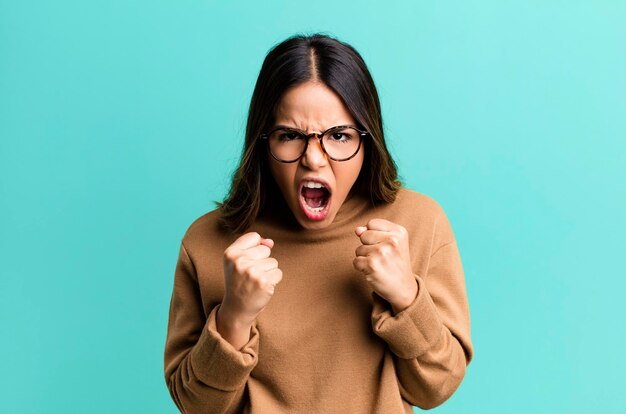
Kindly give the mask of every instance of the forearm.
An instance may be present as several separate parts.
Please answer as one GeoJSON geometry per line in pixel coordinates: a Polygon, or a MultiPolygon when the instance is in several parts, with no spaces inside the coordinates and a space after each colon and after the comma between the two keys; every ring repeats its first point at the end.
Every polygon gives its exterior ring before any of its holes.
{"type": "Polygon", "coordinates": [[[388,343],[393,355],[402,396],[412,404],[424,408],[433,408],[445,402],[457,389],[465,374],[466,367],[471,359],[473,351],[469,335],[469,324],[467,320],[466,305],[456,305],[450,301],[447,309],[454,310],[455,306],[459,316],[453,319],[438,311],[421,277],[417,277],[418,281],[418,292],[413,303],[393,316],[385,301],[374,295],[372,318],[374,332],[388,343]],[[454,328],[454,336],[449,326],[454,328]]]}
{"type": "Polygon", "coordinates": [[[444,403],[457,390],[465,375],[467,362],[464,351],[460,344],[448,329],[443,327],[441,339],[433,347],[418,357],[411,359],[404,359],[394,356],[398,379],[403,397],[412,404],[424,409],[434,408],[444,403]]]}
{"type": "Polygon", "coordinates": [[[239,350],[249,341],[252,327],[252,322],[238,318],[226,308],[220,305],[216,317],[216,328],[220,335],[236,349],[239,350]]]}
{"type": "Polygon", "coordinates": [[[248,331],[248,341],[237,350],[217,332],[217,315],[220,304],[210,311],[205,325],[201,330],[200,336],[192,347],[188,348],[188,336],[173,328],[166,344],[165,363],[165,372],[167,384],[172,398],[182,413],[194,413],[203,412],[219,414],[240,412],[240,407],[244,402],[244,389],[250,373],[255,368],[258,358],[259,333],[254,324],[248,331]]]}
{"type": "Polygon", "coordinates": [[[244,387],[240,387],[232,390],[228,389],[226,390],[218,388],[216,384],[209,385],[195,375],[196,370],[202,370],[202,367],[195,367],[190,358],[190,353],[181,361],[180,367],[173,373],[167,384],[170,394],[173,400],[181,413],[186,414],[200,413],[223,414],[227,414],[240,412],[240,406],[244,401],[243,399],[244,387]]]}

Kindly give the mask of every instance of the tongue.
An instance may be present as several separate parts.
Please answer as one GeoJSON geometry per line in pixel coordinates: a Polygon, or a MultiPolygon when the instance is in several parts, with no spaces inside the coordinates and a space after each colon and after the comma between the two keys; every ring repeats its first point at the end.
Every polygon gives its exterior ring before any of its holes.
{"type": "Polygon", "coordinates": [[[306,203],[311,207],[316,208],[322,206],[325,202],[327,198],[328,192],[325,188],[311,188],[303,187],[302,194],[304,198],[306,203]]]}
{"type": "Polygon", "coordinates": [[[327,193],[327,190],[323,188],[313,188],[303,187],[303,189],[302,193],[305,198],[316,198],[325,197],[327,193]]]}

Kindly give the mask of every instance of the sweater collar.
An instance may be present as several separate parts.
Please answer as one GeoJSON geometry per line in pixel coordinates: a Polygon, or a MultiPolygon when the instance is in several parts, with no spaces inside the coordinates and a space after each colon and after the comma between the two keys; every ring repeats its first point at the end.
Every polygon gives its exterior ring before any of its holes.
{"type": "Polygon", "coordinates": [[[359,193],[351,193],[340,207],[333,221],[325,228],[313,230],[303,228],[296,219],[283,198],[278,201],[273,202],[265,214],[260,215],[257,220],[257,224],[263,232],[263,237],[287,239],[293,242],[316,243],[354,235],[355,227],[367,224],[358,220],[371,206],[371,201],[365,196],[359,193]]]}

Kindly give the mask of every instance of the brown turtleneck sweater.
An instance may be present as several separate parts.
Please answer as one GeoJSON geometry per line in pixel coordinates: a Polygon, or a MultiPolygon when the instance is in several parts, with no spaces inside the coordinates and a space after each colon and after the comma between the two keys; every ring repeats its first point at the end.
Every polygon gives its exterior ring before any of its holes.
{"type": "Polygon", "coordinates": [[[460,385],[474,352],[470,334],[470,319],[462,263],[450,222],[441,206],[431,197],[403,188],[393,203],[371,208],[361,196],[355,195],[344,202],[331,225],[321,230],[306,230],[299,226],[286,207],[271,214],[261,215],[250,229],[275,242],[270,255],[277,259],[283,277],[270,301],[253,325],[248,343],[238,350],[220,336],[216,328],[216,314],[224,294],[223,251],[241,235],[223,233],[217,225],[218,210],[206,213],[190,225],[182,240],[175,273],[164,356],[164,367],[166,384],[177,407],[184,413],[412,413],[412,405],[430,409],[445,402],[460,385]],[[353,268],[354,251],[361,243],[353,231],[373,218],[384,218],[408,229],[412,268],[419,287],[418,295],[409,307],[394,315],[389,303],[373,292],[360,272],[353,268]]]}

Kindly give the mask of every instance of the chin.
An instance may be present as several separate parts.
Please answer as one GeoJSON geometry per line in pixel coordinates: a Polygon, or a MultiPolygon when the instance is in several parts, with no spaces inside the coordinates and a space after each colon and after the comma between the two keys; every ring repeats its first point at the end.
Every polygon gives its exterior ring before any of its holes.
{"type": "Polygon", "coordinates": [[[328,212],[325,214],[323,219],[312,219],[306,215],[300,202],[299,202],[294,206],[292,206],[292,210],[298,222],[304,229],[311,230],[317,230],[325,228],[329,226],[333,221],[336,215],[336,212],[333,206],[329,206],[328,212]]]}
{"type": "Polygon", "coordinates": [[[329,226],[332,222],[334,218],[334,215],[330,216],[329,214],[324,220],[320,221],[312,221],[305,218],[298,218],[298,221],[302,227],[308,230],[317,230],[325,228],[329,226]]]}

